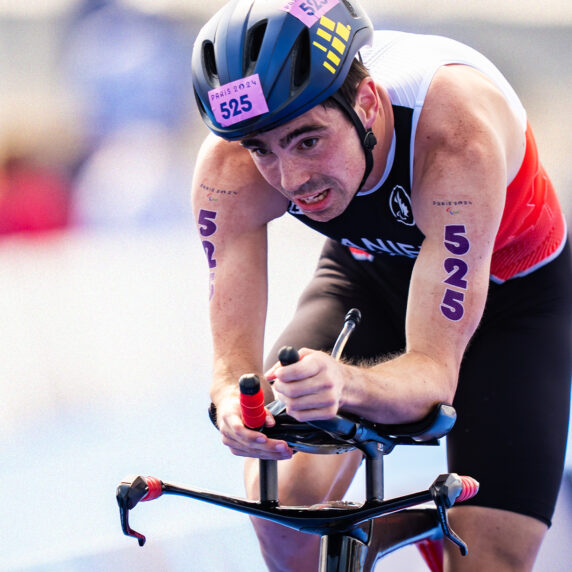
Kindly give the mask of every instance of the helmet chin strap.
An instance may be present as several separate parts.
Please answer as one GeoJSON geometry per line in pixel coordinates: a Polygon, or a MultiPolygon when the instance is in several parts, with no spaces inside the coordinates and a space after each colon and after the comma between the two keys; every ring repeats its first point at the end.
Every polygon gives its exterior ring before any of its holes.
{"type": "Polygon", "coordinates": [[[371,129],[366,129],[361,120],[353,108],[338,91],[330,97],[345,111],[356,130],[364,151],[365,159],[365,171],[356,193],[360,191],[371,172],[373,168],[374,162],[372,151],[377,143],[377,138],[371,129]]]}

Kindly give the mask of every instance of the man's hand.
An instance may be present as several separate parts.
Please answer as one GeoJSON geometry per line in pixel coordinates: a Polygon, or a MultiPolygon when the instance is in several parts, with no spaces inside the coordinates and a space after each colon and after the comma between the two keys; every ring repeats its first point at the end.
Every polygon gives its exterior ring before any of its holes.
{"type": "MultiPolygon", "coordinates": [[[[290,458],[294,454],[285,441],[270,439],[262,433],[245,427],[241,415],[239,396],[238,391],[233,391],[224,396],[217,404],[217,421],[222,437],[223,444],[229,447],[233,454],[239,456],[280,460],[290,458]]],[[[267,411],[265,426],[271,427],[275,425],[275,421],[272,415],[267,411]]]]}
{"type": "Polygon", "coordinates": [[[286,405],[287,413],[299,421],[307,421],[325,419],[329,419],[336,415],[341,407],[345,376],[344,372],[347,366],[323,352],[302,348],[300,352],[301,360],[291,365],[283,366],[279,363],[272,367],[265,377],[270,380],[274,379],[273,389],[277,398],[286,405]]]}

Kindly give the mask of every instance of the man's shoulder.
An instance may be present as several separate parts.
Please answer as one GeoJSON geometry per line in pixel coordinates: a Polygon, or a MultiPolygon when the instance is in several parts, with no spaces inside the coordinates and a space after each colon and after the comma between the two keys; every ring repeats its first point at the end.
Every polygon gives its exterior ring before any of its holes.
{"type": "Polygon", "coordinates": [[[217,165],[219,169],[224,168],[235,168],[240,167],[248,170],[252,169],[256,170],[248,152],[237,142],[233,141],[228,141],[209,133],[202,142],[197,159],[198,164],[217,165]]]}
{"type": "Polygon", "coordinates": [[[198,153],[195,171],[212,174],[216,174],[216,178],[221,181],[227,181],[234,186],[241,185],[259,185],[266,186],[267,184],[261,176],[253,162],[248,151],[237,142],[229,142],[210,133],[203,142],[198,153]]]}
{"type": "Polygon", "coordinates": [[[253,222],[262,224],[285,213],[287,202],[261,175],[250,157],[250,153],[237,142],[229,142],[210,133],[202,143],[194,170],[192,194],[195,206],[208,205],[209,208],[232,213],[234,217],[248,214],[253,222]]]}

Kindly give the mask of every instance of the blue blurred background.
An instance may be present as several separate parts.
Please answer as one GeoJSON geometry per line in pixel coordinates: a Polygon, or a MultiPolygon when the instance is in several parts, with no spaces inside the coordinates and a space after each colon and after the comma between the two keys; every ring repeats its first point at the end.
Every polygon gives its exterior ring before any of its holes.
{"type": "MultiPolygon", "coordinates": [[[[195,33],[222,1],[173,0],[0,0],[0,571],[53,571],[250,571],[264,570],[247,517],[193,501],[170,496],[134,510],[131,524],[148,535],[148,544],[142,549],[121,534],[114,492],[122,476],[136,473],[242,496],[242,462],[228,454],[206,418],[211,354],[207,315],[207,267],[192,221],[188,197],[196,150],[206,131],[196,114],[190,84],[190,53],[195,33]]],[[[572,85],[572,5],[564,1],[401,1],[385,7],[372,0],[364,0],[377,27],[446,34],[478,48],[496,62],[521,95],[540,146],[541,155],[572,222],[571,115],[568,107],[572,85]]],[[[322,239],[287,219],[271,226],[271,293],[267,337],[269,344],[290,317],[299,291],[311,274],[322,239]]],[[[443,447],[396,451],[387,460],[387,495],[426,488],[445,467],[443,447]]],[[[556,572],[570,569],[572,522],[572,456],[569,452],[557,514],[535,570],[556,572]]],[[[424,570],[415,552],[406,551],[377,566],[379,570],[424,570]]],[[[359,501],[363,490],[359,477],[348,496],[359,501]]]]}

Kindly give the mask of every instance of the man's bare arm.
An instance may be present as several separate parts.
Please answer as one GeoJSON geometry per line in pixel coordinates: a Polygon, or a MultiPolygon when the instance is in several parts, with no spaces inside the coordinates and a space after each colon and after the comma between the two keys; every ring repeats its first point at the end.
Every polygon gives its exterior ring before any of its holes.
{"type": "Polygon", "coordinates": [[[409,294],[406,321],[406,349],[402,355],[368,368],[331,363],[329,356],[310,351],[299,364],[277,370],[278,381],[274,386],[289,404],[289,412],[299,419],[325,418],[339,408],[373,420],[388,423],[406,422],[422,418],[436,402],[452,402],[464,351],[482,316],[488,289],[491,257],[504,206],[508,172],[514,172],[516,163],[522,158],[524,132],[502,97],[488,81],[476,75],[459,82],[455,71],[445,70],[442,76],[438,75],[421,117],[417,134],[412,200],[415,220],[426,237],[413,271],[409,294]],[[322,391],[313,393],[318,385],[322,391]]]}
{"type": "MultiPolygon", "coordinates": [[[[264,335],[267,304],[267,222],[283,214],[286,208],[286,200],[263,180],[252,163],[250,156],[239,144],[226,142],[209,135],[199,153],[192,189],[192,202],[198,230],[205,252],[209,269],[210,289],[209,309],[213,348],[213,379],[211,387],[211,399],[219,408],[219,425],[225,442],[238,454],[247,454],[248,442],[255,438],[241,424],[238,405],[238,378],[245,373],[261,373],[264,335]]],[[[263,383],[267,400],[273,397],[268,383],[263,383]]]]}

